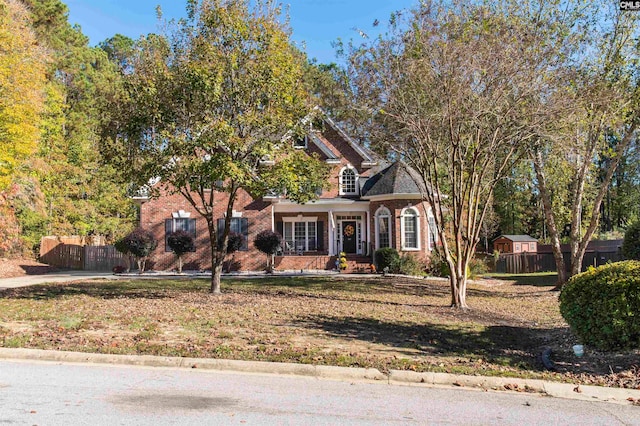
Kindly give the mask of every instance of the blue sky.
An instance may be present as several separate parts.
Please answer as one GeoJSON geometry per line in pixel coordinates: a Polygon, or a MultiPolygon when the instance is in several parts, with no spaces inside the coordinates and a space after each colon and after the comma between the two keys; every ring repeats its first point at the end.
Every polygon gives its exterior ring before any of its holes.
{"type": "MultiPolygon", "coordinates": [[[[413,6],[419,0],[283,0],[283,4],[288,5],[294,42],[305,43],[308,57],[315,58],[322,63],[336,62],[335,52],[330,43],[341,37],[345,41],[352,39],[359,43],[362,38],[354,28],[360,29],[372,37],[377,35],[387,21],[392,12],[413,6]],[[377,27],[373,28],[373,22],[377,19],[381,24],[377,27]]],[[[69,21],[73,24],[79,24],[84,34],[90,38],[90,43],[94,45],[116,34],[120,33],[135,39],[142,35],[158,31],[155,9],[157,5],[161,6],[165,18],[178,18],[185,15],[185,0],[63,0],[69,8],[69,21]]]]}

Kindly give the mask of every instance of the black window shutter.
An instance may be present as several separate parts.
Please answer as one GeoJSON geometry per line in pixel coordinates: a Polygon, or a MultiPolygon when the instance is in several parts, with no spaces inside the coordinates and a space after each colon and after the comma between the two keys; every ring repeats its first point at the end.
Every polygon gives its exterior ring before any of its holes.
{"type": "Polygon", "coordinates": [[[246,218],[240,218],[240,231],[244,238],[243,245],[241,249],[241,250],[246,251],[248,250],[248,235],[249,237],[248,228],[248,219],[246,218]]]}
{"type": "Polygon", "coordinates": [[[218,242],[217,244],[219,249],[221,248],[221,244],[222,236],[224,231],[225,221],[223,218],[221,218],[217,220],[217,238],[218,242]]]}
{"type": "Polygon", "coordinates": [[[324,249],[324,222],[320,221],[319,220],[316,224],[316,234],[317,243],[316,241],[318,251],[323,251],[324,249]]]}
{"type": "Polygon", "coordinates": [[[171,250],[168,243],[168,238],[172,231],[173,220],[171,219],[166,219],[165,222],[165,252],[170,252],[171,250]]]}
{"type": "Polygon", "coordinates": [[[280,236],[284,238],[284,223],[281,221],[277,222],[276,223],[276,232],[280,234],[280,236]]]}

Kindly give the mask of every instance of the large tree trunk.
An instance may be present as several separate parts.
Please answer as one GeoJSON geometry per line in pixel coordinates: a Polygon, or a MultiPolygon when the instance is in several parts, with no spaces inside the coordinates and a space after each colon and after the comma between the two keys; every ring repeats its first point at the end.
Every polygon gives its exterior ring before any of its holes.
{"type": "Polygon", "coordinates": [[[559,233],[555,222],[555,218],[553,212],[551,199],[546,182],[546,177],[542,166],[543,164],[541,152],[537,151],[533,155],[534,170],[538,181],[538,188],[542,199],[545,219],[547,223],[547,227],[551,240],[552,249],[556,266],[557,274],[556,288],[559,289],[566,281],[566,267],[563,256],[559,237],[559,233]]]}
{"type": "Polygon", "coordinates": [[[211,286],[210,291],[213,294],[221,294],[221,276],[223,267],[221,262],[220,264],[214,265],[212,268],[211,286]]]}
{"type": "MultiPolygon", "coordinates": [[[[212,271],[210,293],[215,294],[221,294],[221,276],[225,257],[223,252],[221,253],[218,240],[216,225],[212,217],[207,219],[211,248],[211,259],[212,271]]],[[[226,240],[222,242],[224,248],[226,246],[226,240]]]]}
{"type": "Polygon", "coordinates": [[[447,260],[450,270],[449,280],[451,292],[451,308],[469,309],[466,301],[466,291],[467,281],[466,266],[460,261],[455,261],[450,255],[446,254],[447,260]]]}

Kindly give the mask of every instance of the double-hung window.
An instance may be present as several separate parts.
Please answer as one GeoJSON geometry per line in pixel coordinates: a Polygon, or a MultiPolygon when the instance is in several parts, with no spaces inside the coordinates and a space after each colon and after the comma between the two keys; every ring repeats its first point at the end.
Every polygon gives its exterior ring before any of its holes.
{"type": "Polygon", "coordinates": [[[405,250],[416,250],[420,248],[420,242],[419,215],[415,208],[406,208],[402,214],[402,248],[405,250]]]}
{"type": "Polygon", "coordinates": [[[376,220],[377,248],[391,247],[391,217],[390,212],[386,207],[381,207],[376,213],[376,220]]]}

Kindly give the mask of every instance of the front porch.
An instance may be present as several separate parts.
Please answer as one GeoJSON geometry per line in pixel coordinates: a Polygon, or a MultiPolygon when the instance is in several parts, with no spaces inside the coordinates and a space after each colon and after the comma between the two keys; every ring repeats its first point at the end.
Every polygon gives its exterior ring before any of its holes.
{"type": "Polygon", "coordinates": [[[273,229],[282,235],[283,239],[282,251],[278,255],[287,256],[336,256],[343,252],[348,255],[371,256],[373,247],[371,237],[369,203],[347,199],[333,199],[329,200],[319,200],[315,202],[303,205],[285,202],[273,204],[273,229]]]}

